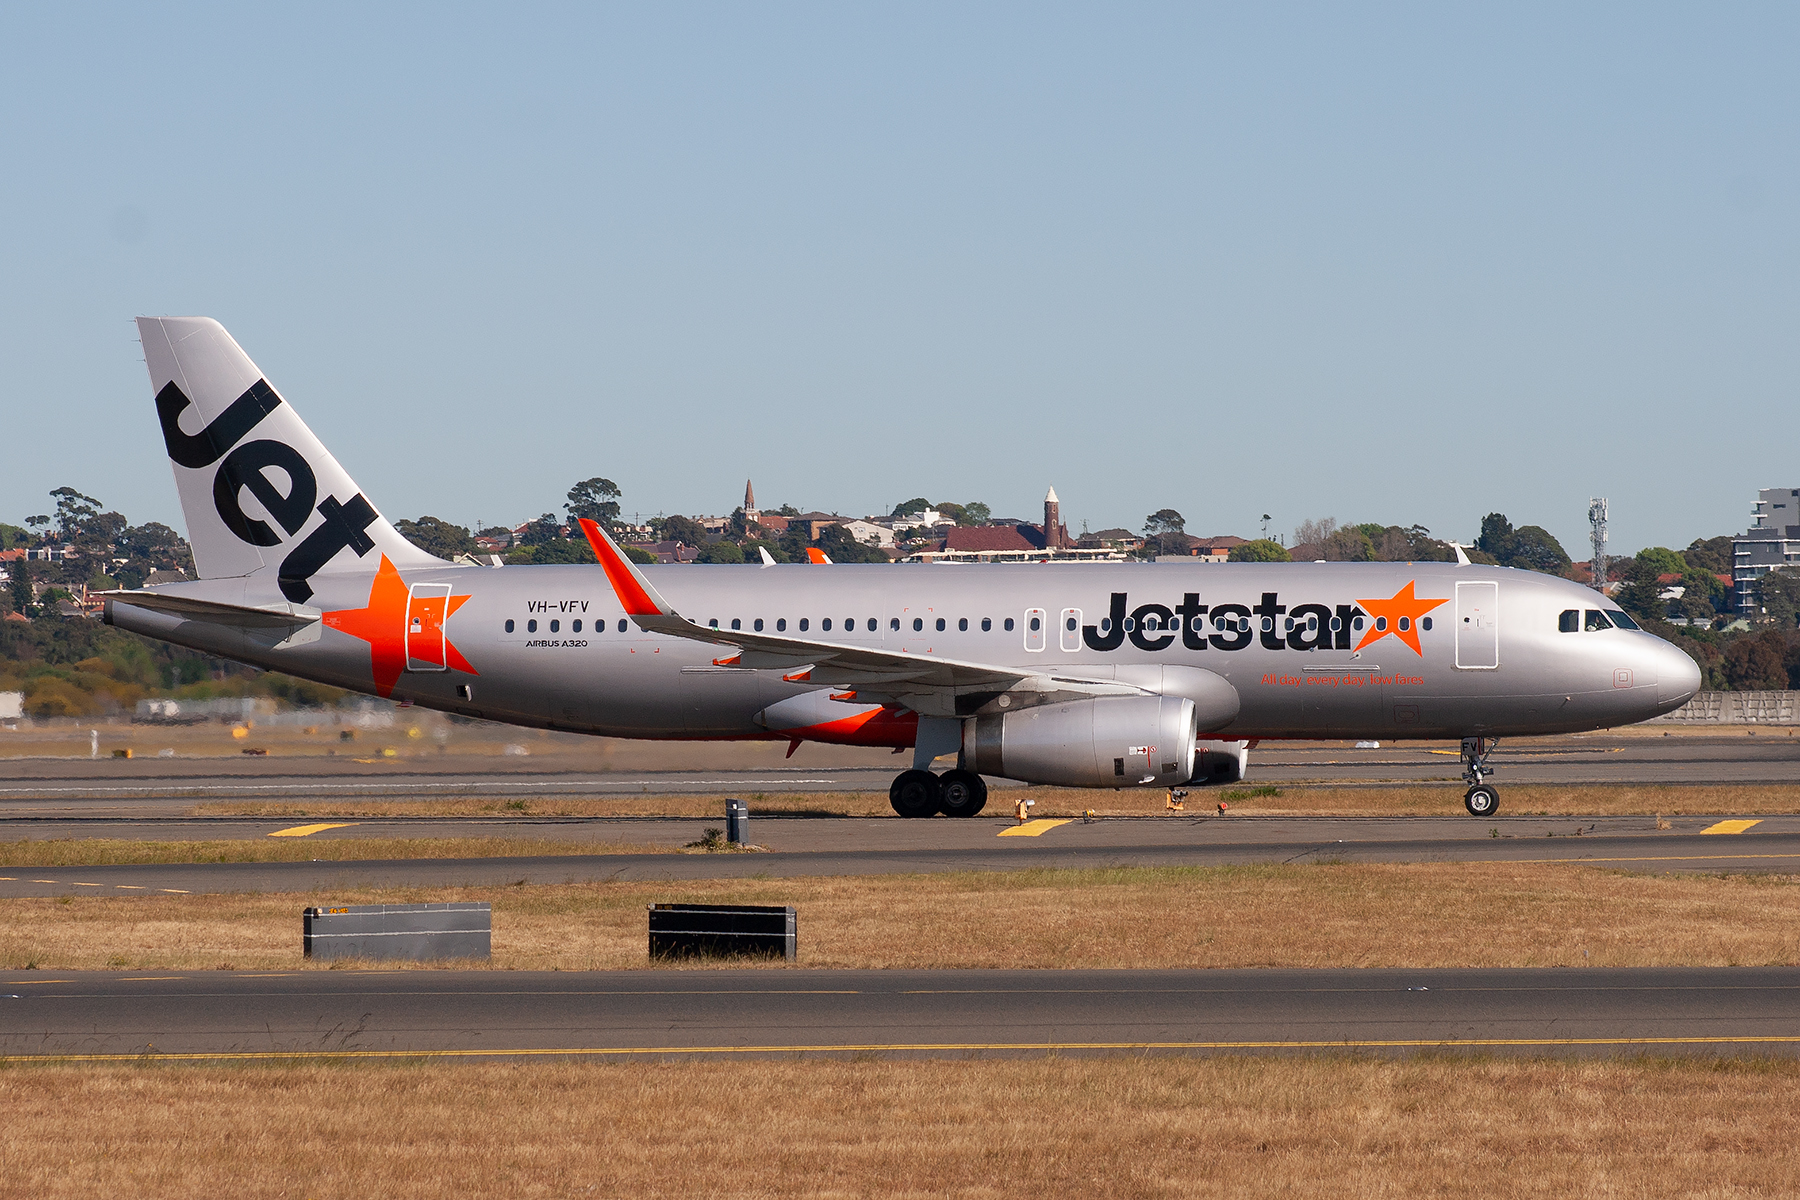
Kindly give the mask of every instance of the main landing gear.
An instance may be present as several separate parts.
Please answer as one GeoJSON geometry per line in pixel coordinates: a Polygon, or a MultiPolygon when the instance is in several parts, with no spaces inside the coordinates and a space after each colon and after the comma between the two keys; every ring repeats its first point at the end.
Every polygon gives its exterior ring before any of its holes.
{"type": "Polygon", "coordinates": [[[890,804],[900,817],[929,817],[938,812],[954,817],[973,817],[983,809],[987,800],[987,786],[978,774],[960,769],[948,771],[939,777],[926,770],[915,769],[900,773],[890,787],[890,804]]]}
{"type": "Polygon", "coordinates": [[[1498,791],[1493,785],[1484,781],[1485,775],[1491,772],[1486,763],[1498,743],[1498,738],[1464,737],[1461,744],[1464,780],[1471,785],[1465,794],[1465,806],[1470,815],[1478,817],[1491,817],[1498,810],[1498,791]]]}

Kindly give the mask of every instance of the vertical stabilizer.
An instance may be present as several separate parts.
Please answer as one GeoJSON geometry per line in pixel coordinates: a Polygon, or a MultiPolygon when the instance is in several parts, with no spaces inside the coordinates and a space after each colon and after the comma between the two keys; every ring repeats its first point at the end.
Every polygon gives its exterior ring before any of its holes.
{"type": "Polygon", "coordinates": [[[314,592],[309,580],[318,573],[374,570],[383,553],[399,567],[443,564],[405,540],[379,512],[218,322],[200,317],[138,318],[140,334],[165,444],[172,466],[200,579],[270,575],[286,600],[304,604],[314,592]]]}

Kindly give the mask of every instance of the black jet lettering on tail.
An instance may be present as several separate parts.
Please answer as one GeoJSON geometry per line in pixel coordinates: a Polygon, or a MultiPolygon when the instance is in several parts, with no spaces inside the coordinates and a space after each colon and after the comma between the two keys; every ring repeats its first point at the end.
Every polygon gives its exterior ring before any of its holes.
{"type": "Polygon", "coordinates": [[[197,434],[188,434],[179,429],[179,417],[193,403],[174,382],[167,383],[157,395],[156,404],[169,458],[179,465],[193,469],[209,466],[223,456],[283,401],[264,380],[259,379],[216,418],[197,434]]]}
{"type": "Polygon", "coordinates": [[[376,520],[376,512],[359,492],[349,502],[341,504],[333,497],[328,497],[317,506],[323,520],[284,560],[278,572],[278,580],[282,593],[293,603],[305,603],[314,593],[307,580],[343,549],[351,549],[360,557],[374,548],[374,543],[364,530],[376,520]]]}
{"type": "Polygon", "coordinates": [[[1112,651],[1119,648],[1124,638],[1123,622],[1125,618],[1127,593],[1112,593],[1110,599],[1110,612],[1104,636],[1092,625],[1084,625],[1083,630],[1083,640],[1088,648],[1099,651],[1112,651]]]}
{"type": "Polygon", "coordinates": [[[240,505],[240,491],[247,488],[290,535],[295,535],[311,516],[317,492],[316,477],[302,455],[284,443],[270,440],[255,440],[237,447],[228,454],[215,476],[213,491],[215,507],[226,526],[243,541],[259,546],[277,546],[283,539],[264,522],[247,516],[240,505]],[[271,467],[278,468],[288,477],[288,489],[285,495],[264,470],[271,467]]]}

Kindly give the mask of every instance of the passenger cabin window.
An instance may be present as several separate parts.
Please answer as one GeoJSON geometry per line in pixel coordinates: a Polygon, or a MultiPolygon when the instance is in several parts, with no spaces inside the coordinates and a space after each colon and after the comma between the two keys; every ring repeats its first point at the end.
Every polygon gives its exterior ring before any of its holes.
{"type": "MultiPolygon", "coordinates": [[[[828,618],[824,618],[821,622],[821,630],[824,632],[830,632],[833,626],[832,619],[828,618]]],[[[804,629],[804,621],[802,626],[804,629]]]]}
{"type": "Polygon", "coordinates": [[[958,627],[959,631],[967,631],[969,626],[968,618],[960,618],[958,622],[958,627]]]}
{"type": "Polygon", "coordinates": [[[735,631],[738,631],[742,629],[741,619],[737,618],[733,618],[730,624],[730,628],[735,631]]]}
{"type": "MultiPolygon", "coordinates": [[[[809,619],[805,618],[801,618],[798,625],[799,631],[803,632],[809,630],[809,619]]],[[[782,622],[778,621],[778,629],[782,627],[782,622]]]]}
{"type": "Polygon", "coordinates": [[[560,632],[560,621],[554,619],[549,622],[549,632],[560,632]]]}
{"type": "Polygon", "coordinates": [[[778,618],[776,621],[776,632],[785,632],[787,623],[785,618],[778,618]]]}
{"type": "Polygon", "coordinates": [[[867,619],[867,630],[872,633],[877,631],[878,627],[878,620],[872,617],[867,619]]]}
{"type": "Polygon", "coordinates": [[[900,619],[896,617],[890,619],[890,629],[897,632],[900,628],[900,619]]]}
{"type": "Polygon", "coordinates": [[[527,632],[533,633],[537,632],[538,624],[535,618],[527,621],[527,632]]]}
{"type": "Polygon", "coordinates": [[[992,625],[991,618],[982,617],[980,627],[983,632],[991,631],[992,625]]]}
{"type": "Polygon", "coordinates": [[[623,633],[627,632],[627,623],[626,619],[622,618],[617,621],[617,630],[619,633],[623,633]]]}
{"type": "Polygon", "coordinates": [[[1004,619],[1003,626],[1003,630],[1007,632],[1013,631],[1015,627],[1015,623],[1013,618],[1008,617],[1004,619]]]}
{"type": "Polygon", "coordinates": [[[937,618],[935,622],[935,627],[936,631],[944,631],[946,628],[946,622],[944,618],[937,618]]]}
{"type": "Polygon", "coordinates": [[[506,633],[513,633],[515,630],[515,621],[512,619],[506,619],[504,628],[506,633]]]}
{"type": "Polygon", "coordinates": [[[913,621],[913,630],[920,633],[923,629],[923,619],[919,618],[915,618],[913,621]]]}
{"type": "Polygon", "coordinates": [[[762,632],[764,629],[764,620],[761,618],[756,618],[753,623],[753,630],[757,632],[762,632]]]}
{"type": "Polygon", "coordinates": [[[709,619],[708,623],[709,627],[715,629],[719,628],[719,620],[715,618],[709,619]]]}
{"type": "Polygon", "coordinates": [[[572,623],[572,631],[576,633],[582,632],[583,624],[582,619],[575,619],[572,623]]]}
{"type": "Polygon", "coordinates": [[[1611,628],[1611,623],[1603,612],[1599,610],[1586,610],[1584,627],[1585,631],[1595,631],[1611,628]]]}
{"type": "Polygon", "coordinates": [[[1580,611],[1575,609],[1561,611],[1558,623],[1559,631],[1565,633],[1580,631],[1580,611]]]}

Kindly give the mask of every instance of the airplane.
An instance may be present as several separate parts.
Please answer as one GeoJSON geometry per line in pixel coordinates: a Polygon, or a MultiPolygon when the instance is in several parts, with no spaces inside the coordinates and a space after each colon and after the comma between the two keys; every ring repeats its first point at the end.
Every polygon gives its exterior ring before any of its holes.
{"type": "Polygon", "coordinates": [[[419,706],[512,725],[624,738],[707,740],[767,739],[913,750],[889,791],[901,817],[975,816],[987,801],[986,777],[1079,788],[1174,788],[1244,779],[1250,749],[1265,739],[1459,739],[1468,813],[1485,818],[1499,810],[1489,759],[1498,738],[1620,727],[1677,709],[1697,692],[1701,675],[1692,660],[1593,590],[1563,578],[1460,561],[1396,563],[1110,563],[945,565],[771,564],[637,566],[597,522],[579,521],[600,565],[493,566],[445,561],[408,542],[378,510],[221,325],[204,317],[157,317],[137,324],[194,556],[196,580],[105,594],[104,620],[113,626],[247,664],[419,706]]]}

